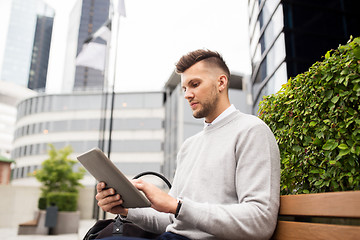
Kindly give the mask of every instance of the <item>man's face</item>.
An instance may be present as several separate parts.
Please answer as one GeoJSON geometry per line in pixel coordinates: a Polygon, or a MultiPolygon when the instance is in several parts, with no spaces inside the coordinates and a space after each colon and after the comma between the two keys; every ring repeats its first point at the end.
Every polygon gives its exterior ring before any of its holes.
{"type": "Polygon", "coordinates": [[[219,98],[219,92],[218,90],[217,79],[219,75],[218,70],[219,69],[213,68],[201,61],[191,67],[181,74],[181,81],[185,99],[187,99],[193,112],[193,116],[196,118],[205,118],[206,122],[212,122],[217,115],[216,110],[218,104],[219,98]]]}

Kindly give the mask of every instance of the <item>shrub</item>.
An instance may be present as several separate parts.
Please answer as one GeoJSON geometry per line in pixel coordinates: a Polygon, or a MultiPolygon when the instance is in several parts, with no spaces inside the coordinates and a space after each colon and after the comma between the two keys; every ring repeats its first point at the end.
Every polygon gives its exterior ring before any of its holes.
{"type": "Polygon", "coordinates": [[[38,209],[43,210],[45,210],[47,206],[47,201],[46,197],[40,197],[38,201],[38,209]]]}
{"type": "MultiPolygon", "coordinates": [[[[47,198],[48,194],[53,193],[76,193],[76,197],[78,192],[78,187],[82,186],[79,181],[84,177],[85,171],[82,167],[76,172],[73,171],[74,166],[78,161],[71,160],[68,156],[72,153],[72,149],[68,146],[58,150],[52,145],[50,144],[50,149],[48,152],[49,158],[42,163],[42,168],[34,173],[35,178],[42,183],[42,193],[41,198],[47,198]]],[[[43,201],[41,206],[43,208],[43,201]]],[[[39,207],[40,205],[40,199],[39,201],[39,207]]]]}
{"type": "Polygon", "coordinates": [[[77,203],[78,193],[62,192],[52,192],[47,194],[47,206],[55,205],[58,207],[58,211],[76,211],[77,209],[77,203]]]}
{"type": "Polygon", "coordinates": [[[259,107],[259,117],[265,121],[273,131],[278,143],[281,154],[281,193],[284,194],[354,190],[358,190],[360,185],[360,169],[359,165],[360,145],[360,106],[359,102],[360,90],[360,38],[355,38],[337,49],[327,52],[322,62],[317,62],[306,72],[298,75],[287,82],[278,93],[265,97],[259,107]]]}

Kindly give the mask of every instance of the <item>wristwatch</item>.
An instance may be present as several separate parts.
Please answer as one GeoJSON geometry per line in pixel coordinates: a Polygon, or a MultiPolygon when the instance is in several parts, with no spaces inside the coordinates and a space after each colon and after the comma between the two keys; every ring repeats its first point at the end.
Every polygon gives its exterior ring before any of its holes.
{"type": "Polygon", "coordinates": [[[175,214],[175,218],[177,218],[178,215],[181,207],[182,206],[182,202],[179,198],[178,202],[175,214]]]}

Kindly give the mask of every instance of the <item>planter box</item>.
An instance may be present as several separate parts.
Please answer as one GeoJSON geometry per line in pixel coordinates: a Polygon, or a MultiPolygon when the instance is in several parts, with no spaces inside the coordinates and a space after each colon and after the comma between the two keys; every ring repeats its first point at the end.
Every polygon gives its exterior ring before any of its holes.
{"type": "Polygon", "coordinates": [[[79,224],[80,218],[80,213],[79,211],[73,212],[60,211],[59,213],[58,211],[58,215],[56,227],[54,229],[53,233],[56,234],[61,234],[78,233],[79,224]]]}
{"type": "MultiPolygon", "coordinates": [[[[57,223],[55,228],[53,228],[52,234],[65,234],[78,233],[79,224],[80,218],[80,211],[73,212],[59,211],[57,218],[57,223]]],[[[34,215],[36,215],[35,219],[25,223],[19,224],[18,235],[47,235],[49,232],[49,228],[45,227],[46,211],[40,210],[34,215]]]]}

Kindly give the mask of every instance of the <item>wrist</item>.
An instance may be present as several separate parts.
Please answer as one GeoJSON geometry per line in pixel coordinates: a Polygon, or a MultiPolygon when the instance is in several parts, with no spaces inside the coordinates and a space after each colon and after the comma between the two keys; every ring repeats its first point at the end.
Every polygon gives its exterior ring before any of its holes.
{"type": "Polygon", "coordinates": [[[173,214],[175,214],[178,202],[178,199],[173,198],[172,202],[171,200],[171,205],[169,206],[169,210],[166,212],[173,214]]]}
{"type": "Polygon", "coordinates": [[[126,218],[128,214],[128,209],[123,209],[123,211],[122,211],[119,213],[118,213],[122,218],[126,218]]]}

